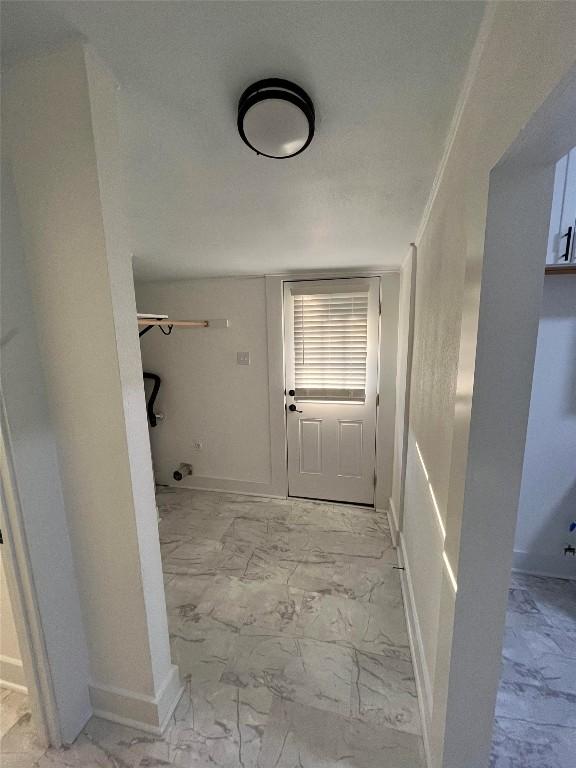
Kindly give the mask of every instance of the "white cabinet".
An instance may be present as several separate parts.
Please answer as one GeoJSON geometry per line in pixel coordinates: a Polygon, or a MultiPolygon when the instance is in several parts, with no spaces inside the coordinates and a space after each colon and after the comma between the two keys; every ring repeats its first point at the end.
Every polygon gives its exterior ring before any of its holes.
{"type": "Polygon", "coordinates": [[[556,169],[546,263],[560,265],[576,262],[575,230],[576,226],[576,146],[565,156],[558,161],[556,169]]]}

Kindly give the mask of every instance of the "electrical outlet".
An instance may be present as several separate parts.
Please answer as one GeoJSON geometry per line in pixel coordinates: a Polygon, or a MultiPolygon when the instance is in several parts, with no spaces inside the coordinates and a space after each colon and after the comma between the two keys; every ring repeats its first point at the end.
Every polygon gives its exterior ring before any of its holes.
{"type": "Polygon", "coordinates": [[[240,365],[250,365],[250,352],[237,352],[237,364],[240,365]]]}
{"type": "Polygon", "coordinates": [[[196,450],[202,450],[203,446],[203,443],[199,440],[196,440],[192,441],[192,448],[196,450]]]}

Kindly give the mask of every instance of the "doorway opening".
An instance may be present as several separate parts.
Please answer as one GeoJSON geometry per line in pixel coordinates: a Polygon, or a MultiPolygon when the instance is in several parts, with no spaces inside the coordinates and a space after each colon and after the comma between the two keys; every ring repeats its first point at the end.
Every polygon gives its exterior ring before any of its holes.
{"type": "MultiPolygon", "coordinates": [[[[494,730],[494,713],[504,715],[502,693],[496,703],[501,673],[501,655],[517,525],[531,403],[544,280],[575,280],[571,265],[546,264],[556,164],[576,143],[576,125],[572,117],[576,108],[576,68],[572,68],[534,115],[491,172],[477,328],[476,345],[460,364],[459,377],[466,395],[460,408],[459,425],[466,463],[462,486],[463,512],[457,540],[450,541],[449,556],[457,560],[457,585],[453,612],[448,613],[451,624],[444,637],[437,663],[449,663],[448,696],[442,756],[446,765],[484,766],[489,762],[494,730]]],[[[546,714],[546,697],[540,696],[536,708],[521,694],[508,712],[517,729],[495,735],[500,754],[493,755],[492,764],[563,765],[552,755],[552,741],[538,734],[535,716],[560,718],[559,726],[569,728],[575,695],[563,693],[558,697],[550,691],[550,700],[564,697],[564,704],[546,714]]],[[[519,612],[529,615],[532,602],[527,594],[519,612]]],[[[524,684],[517,680],[510,685],[518,692],[524,684]]],[[[515,673],[530,671],[519,662],[515,673]]]]}
{"type": "Polygon", "coordinates": [[[576,656],[576,485],[573,459],[576,448],[576,276],[571,270],[575,267],[572,235],[576,221],[576,148],[556,163],[545,275],[540,315],[514,545],[513,568],[509,591],[501,670],[493,737],[492,756],[497,763],[529,754],[536,755],[539,762],[567,768],[573,764],[573,745],[576,740],[576,725],[565,713],[576,705],[576,681],[573,674],[576,656]]]}
{"type": "Polygon", "coordinates": [[[7,423],[4,397],[0,389],[0,638],[0,763],[20,765],[41,758],[49,743],[58,746],[62,743],[61,728],[56,707],[49,664],[44,644],[43,628],[39,616],[36,590],[30,567],[30,559],[20,506],[20,499],[15,482],[13,461],[7,423]]]}
{"type": "MultiPolygon", "coordinates": [[[[0,556],[0,698],[1,707],[0,728],[0,762],[17,760],[23,752],[28,759],[37,736],[37,730],[32,715],[31,697],[34,692],[29,692],[26,674],[24,668],[24,657],[16,626],[17,619],[15,615],[18,609],[7,583],[5,558],[3,552],[0,556]]],[[[38,757],[43,752],[39,744],[38,757]]]]}

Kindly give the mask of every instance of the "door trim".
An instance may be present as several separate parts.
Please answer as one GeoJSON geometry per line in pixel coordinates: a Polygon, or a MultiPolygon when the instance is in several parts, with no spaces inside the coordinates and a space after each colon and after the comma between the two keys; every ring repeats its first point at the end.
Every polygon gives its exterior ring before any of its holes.
{"type": "MultiPolygon", "coordinates": [[[[386,308],[390,308],[390,324],[394,331],[393,336],[397,341],[397,326],[400,267],[380,270],[343,270],[312,272],[299,272],[265,276],[266,296],[269,408],[271,473],[270,495],[288,498],[287,435],[285,400],[284,319],[284,282],[329,279],[374,277],[380,278],[380,292],[389,279],[395,282],[395,288],[391,288],[395,302],[386,308]]],[[[380,458],[393,455],[393,444],[395,409],[395,395],[394,402],[388,402],[388,408],[383,409],[383,397],[377,409],[377,427],[376,466],[380,466],[380,458]],[[391,436],[391,448],[386,450],[382,436],[391,436]]],[[[377,388],[378,395],[383,390],[383,375],[390,374],[391,388],[395,394],[396,362],[396,342],[393,350],[387,348],[383,355],[383,346],[391,341],[389,335],[382,333],[380,324],[377,388]],[[383,358],[390,362],[390,369],[385,372],[382,364],[383,358]]],[[[378,511],[385,511],[388,507],[391,486],[392,466],[390,461],[390,478],[384,483],[378,482],[376,489],[376,501],[375,506],[378,511]]]]}
{"type": "Polygon", "coordinates": [[[357,503],[373,507],[376,500],[376,460],[380,331],[380,314],[381,282],[379,277],[340,277],[320,280],[284,280],[284,324],[285,390],[294,388],[296,384],[294,366],[294,302],[297,295],[309,293],[330,296],[334,293],[349,292],[367,297],[367,345],[365,399],[360,403],[330,402],[302,403],[297,406],[305,411],[295,424],[296,416],[290,416],[287,423],[288,489],[289,496],[329,500],[344,504],[357,503]],[[340,444],[342,424],[361,423],[359,454],[359,475],[342,475],[340,468],[333,464],[340,455],[339,448],[334,455],[331,449],[340,444]],[[318,463],[316,470],[302,471],[302,440],[306,424],[308,434],[314,433],[323,446],[318,446],[318,463]],[[322,455],[326,458],[327,466],[323,466],[322,455]],[[336,430],[330,439],[325,431],[329,434],[336,430]],[[316,478],[305,477],[312,473],[316,478]]]}
{"type": "Polygon", "coordinates": [[[60,747],[62,743],[61,731],[49,662],[45,645],[43,630],[18,492],[15,480],[8,424],[3,396],[0,389],[0,518],[4,535],[3,551],[7,555],[3,559],[14,616],[27,684],[29,701],[38,738],[44,746],[60,747]]]}

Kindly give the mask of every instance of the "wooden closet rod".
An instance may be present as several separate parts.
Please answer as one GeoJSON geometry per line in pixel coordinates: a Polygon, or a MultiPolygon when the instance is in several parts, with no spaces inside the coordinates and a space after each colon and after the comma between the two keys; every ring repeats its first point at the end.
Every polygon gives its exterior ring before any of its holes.
{"type": "Polygon", "coordinates": [[[174,327],[203,328],[229,328],[229,321],[225,319],[199,320],[173,320],[165,316],[160,316],[156,317],[152,316],[138,316],[137,321],[142,330],[139,330],[139,337],[141,337],[155,327],[159,327],[164,335],[170,335],[174,327]]]}
{"type": "Polygon", "coordinates": [[[576,264],[569,264],[567,265],[561,265],[547,266],[545,269],[545,274],[548,275],[572,274],[576,274],[576,264]]]}
{"type": "Polygon", "coordinates": [[[196,321],[192,320],[173,320],[169,318],[156,319],[148,318],[138,318],[138,326],[150,326],[169,325],[177,327],[210,327],[210,321],[206,320],[200,320],[196,321]]]}

